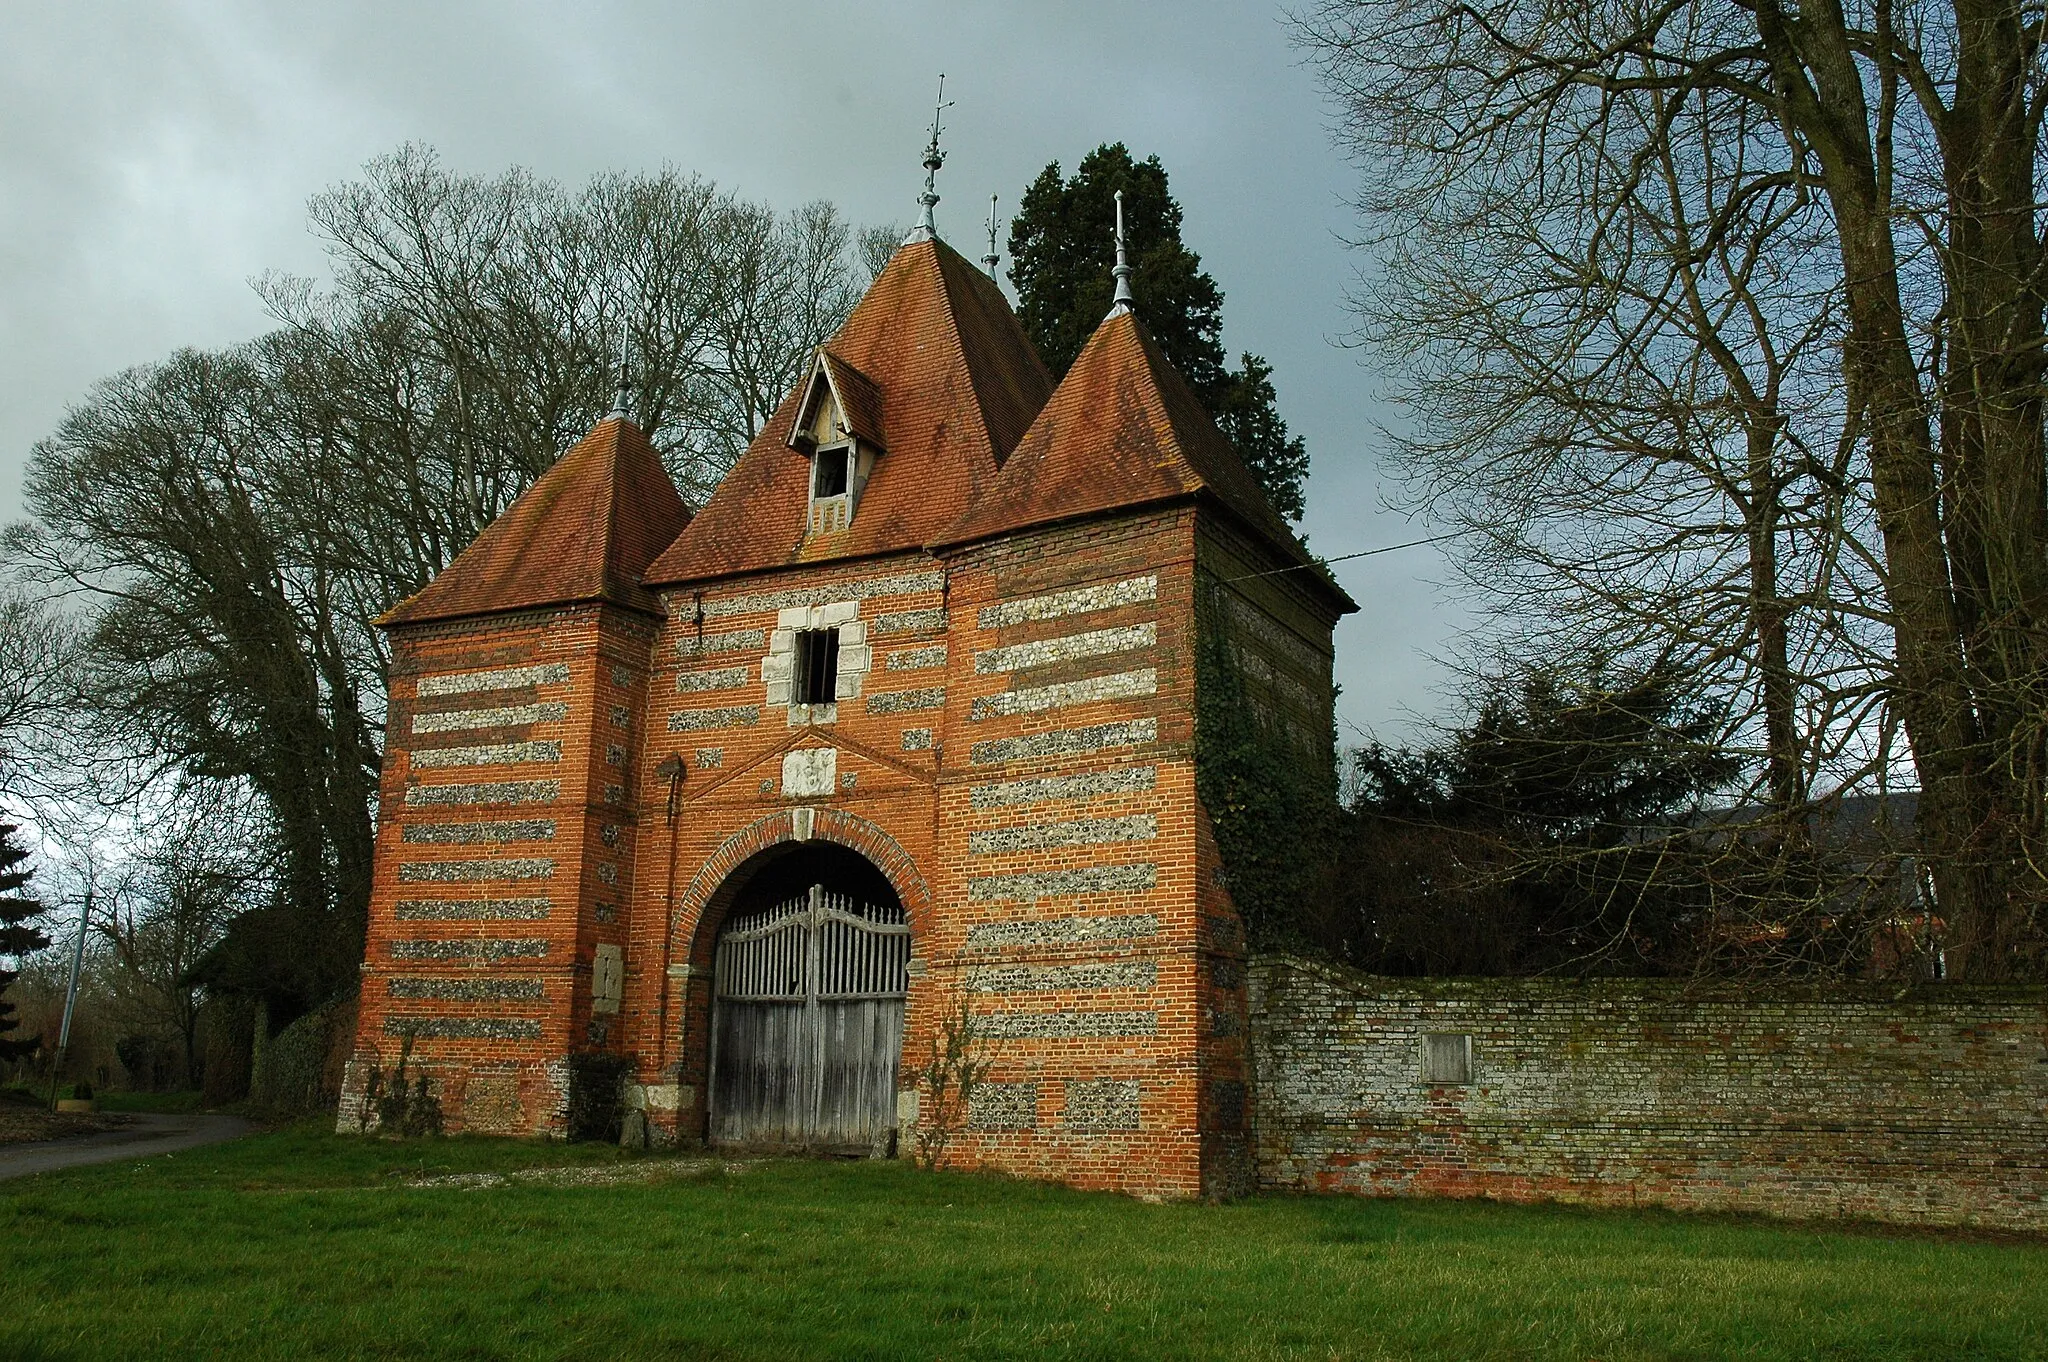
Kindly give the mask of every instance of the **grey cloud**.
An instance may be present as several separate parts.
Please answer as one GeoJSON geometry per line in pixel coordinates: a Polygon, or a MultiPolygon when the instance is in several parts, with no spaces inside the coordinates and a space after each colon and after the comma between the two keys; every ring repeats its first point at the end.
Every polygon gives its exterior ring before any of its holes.
{"type": "MultiPolygon", "coordinates": [[[[1287,44],[1277,10],[1223,0],[1180,3],[672,4],[341,3],[306,7],[195,0],[183,4],[11,5],[0,29],[0,443],[0,518],[20,514],[20,473],[30,448],[98,378],[185,345],[222,346],[258,333],[266,323],[247,280],[271,268],[320,275],[325,262],[303,219],[305,198],[408,138],[434,144],[454,167],[487,172],[517,163],[571,183],[599,170],[677,164],[778,204],[830,197],[860,221],[909,221],[935,73],[948,72],[950,155],[941,179],[940,229],[969,255],[980,256],[989,192],[1002,194],[1006,218],[1022,185],[1051,158],[1070,166],[1098,141],[1118,139],[1165,160],[1187,213],[1186,233],[1229,294],[1227,343],[1273,360],[1285,413],[1316,456],[1307,529],[1315,549],[1332,556],[1416,536],[1413,526],[1377,510],[1382,481],[1370,428],[1376,379],[1329,342],[1349,325],[1341,303],[1352,265],[1340,241],[1352,171],[1326,141],[1320,96],[1287,44]]],[[[1347,723],[1397,734],[1405,711],[1436,711],[1444,675],[1424,654],[1442,650],[1466,614],[1427,580],[1449,576],[1441,558],[1426,548],[1339,565],[1337,574],[1365,608],[1339,628],[1339,670],[1347,723]]]]}

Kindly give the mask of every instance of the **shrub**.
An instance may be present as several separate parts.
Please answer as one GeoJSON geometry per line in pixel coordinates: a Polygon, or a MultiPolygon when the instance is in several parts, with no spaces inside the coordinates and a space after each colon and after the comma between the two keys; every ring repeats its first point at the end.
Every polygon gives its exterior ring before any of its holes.
{"type": "Polygon", "coordinates": [[[387,1136],[407,1138],[442,1135],[444,1127],[443,1113],[437,1096],[431,1091],[427,1074],[418,1072],[409,1085],[407,1074],[412,1040],[407,1036],[403,1042],[400,1057],[388,1079],[375,1066],[370,1070],[365,1101],[377,1116],[379,1130],[387,1136]]]}

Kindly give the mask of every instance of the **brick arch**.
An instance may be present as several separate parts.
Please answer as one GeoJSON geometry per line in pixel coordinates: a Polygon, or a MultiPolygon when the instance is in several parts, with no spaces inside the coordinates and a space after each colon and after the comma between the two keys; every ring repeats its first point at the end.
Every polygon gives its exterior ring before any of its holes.
{"type": "Polygon", "coordinates": [[[872,862],[894,888],[912,927],[913,961],[917,960],[933,906],[929,888],[908,852],[880,826],[855,815],[828,808],[782,810],[765,816],[726,839],[702,864],[676,902],[668,923],[672,941],[686,930],[679,957],[688,964],[679,980],[673,1029],[661,1042],[660,1053],[675,1056],[672,1064],[664,1060],[664,1071],[692,1093],[678,1114],[678,1130],[703,1136],[708,1113],[709,1035],[713,1007],[711,970],[719,927],[742,887],[738,870],[775,848],[823,841],[851,849],[872,862]],[[808,814],[811,824],[809,838],[797,836],[798,814],[808,814]]]}
{"type": "Polygon", "coordinates": [[[931,906],[930,891],[909,853],[880,826],[857,815],[830,808],[790,809],[767,815],[728,838],[703,863],[675,904],[670,924],[671,933],[691,925],[690,947],[685,957],[698,967],[708,964],[714,934],[739,887],[734,881],[734,872],[762,853],[782,845],[828,842],[851,849],[866,858],[888,880],[903,905],[913,931],[913,943],[923,934],[931,906]],[[797,836],[798,814],[809,813],[812,825],[808,839],[797,836]]]}

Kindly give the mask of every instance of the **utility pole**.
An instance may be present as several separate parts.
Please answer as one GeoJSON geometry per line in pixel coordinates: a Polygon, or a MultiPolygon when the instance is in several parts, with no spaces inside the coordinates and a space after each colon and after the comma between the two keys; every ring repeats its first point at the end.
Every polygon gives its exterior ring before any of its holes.
{"type": "Polygon", "coordinates": [[[92,883],[89,878],[82,900],[56,1054],[51,1071],[49,1103],[55,1109],[58,1081],[66,1056],[81,971],[84,946],[94,896],[92,883]]]}

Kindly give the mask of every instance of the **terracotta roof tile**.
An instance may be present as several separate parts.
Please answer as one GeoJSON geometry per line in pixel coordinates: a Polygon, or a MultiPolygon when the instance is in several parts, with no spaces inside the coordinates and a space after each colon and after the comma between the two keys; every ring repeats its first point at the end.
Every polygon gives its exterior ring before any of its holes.
{"type": "Polygon", "coordinates": [[[642,572],[690,521],[689,513],[646,435],[625,418],[609,417],[563,455],[427,586],[386,613],[380,624],[403,625],[548,605],[601,600],[658,613],[658,600],[639,583],[642,572]]]}
{"type": "MultiPolygon", "coordinates": [[[[959,543],[1032,526],[1199,495],[1219,503],[1288,562],[1311,564],[1315,561],[1273,508],[1254,477],[1135,315],[1111,314],[1098,329],[1008,459],[995,483],[933,541],[959,543]]],[[[1342,610],[1356,607],[1321,569],[1307,574],[1334,594],[1342,610]]]]}
{"type": "Polygon", "coordinates": [[[808,460],[787,445],[802,389],[791,393],[689,526],[647,572],[647,583],[664,585],[797,563],[877,554],[921,547],[983,494],[1051,391],[1051,380],[995,283],[940,241],[901,246],[827,348],[831,356],[869,378],[879,403],[875,420],[883,447],[848,530],[805,538],[808,460]]]}

